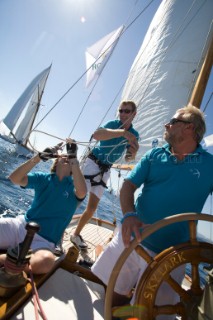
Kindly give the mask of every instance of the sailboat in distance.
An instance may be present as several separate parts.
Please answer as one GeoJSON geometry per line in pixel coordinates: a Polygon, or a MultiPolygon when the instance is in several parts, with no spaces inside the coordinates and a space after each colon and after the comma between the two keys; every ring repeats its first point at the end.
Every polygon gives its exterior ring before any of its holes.
{"type": "Polygon", "coordinates": [[[0,123],[0,137],[9,142],[15,145],[15,150],[18,155],[26,156],[27,157],[32,155],[32,149],[29,145],[29,140],[32,129],[38,112],[41,104],[41,100],[43,95],[46,83],[50,72],[51,65],[45,69],[36,76],[31,82],[16,102],[8,113],[0,123]]]}

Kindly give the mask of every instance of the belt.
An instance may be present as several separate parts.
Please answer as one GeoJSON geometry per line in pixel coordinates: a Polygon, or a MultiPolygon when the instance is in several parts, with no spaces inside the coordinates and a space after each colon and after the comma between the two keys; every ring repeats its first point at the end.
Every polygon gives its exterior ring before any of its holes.
{"type": "Polygon", "coordinates": [[[106,170],[111,168],[113,166],[109,164],[105,164],[100,161],[93,153],[91,153],[88,155],[88,159],[89,158],[95,162],[101,169],[106,169],[106,170]]]}

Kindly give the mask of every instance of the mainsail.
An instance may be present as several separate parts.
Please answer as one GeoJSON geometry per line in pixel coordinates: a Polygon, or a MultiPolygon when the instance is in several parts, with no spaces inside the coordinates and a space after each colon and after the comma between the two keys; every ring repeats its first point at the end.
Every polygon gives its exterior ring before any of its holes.
{"type": "Polygon", "coordinates": [[[25,147],[27,150],[25,151],[29,153],[29,149],[27,145],[29,138],[30,133],[32,129],[34,122],[40,106],[41,100],[49,73],[51,68],[51,64],[50,66],[37,75],[32,81],[19,98],[13,106],[7,115],[2,121],[0,127],[0,137],[12,143],[22,146],[22,154],[25,147]],[[24,111],[24,115],[17,127],[17,122],[23,114],[24,111]],[[6,134],[6,128],[8,128],[8,134],[6,134]]]}
{"type": "Polygon", "coordinates": [[[206,147],[208,147],[213,146],[213,134],[212,134],[210,135],[209,135],[205,137],[204,138],[204,142],[206,147]]]}
{"type": "Polygon", "coordinates": [[[122,26],[107,35],[93,45],[88,48],[87,49],[85,54],[86,56],[86,67],[88,71],[87,70],[86,87],[87,87],[100,75],[102,71],[114,49],[124,28],[123,26],[122,26]]]}
{"type": "Polygon", "coordinates": [[[160,145],[164,143],[163,138],[164,124],[167,123],[177,109],[187,104],[200,70],[212,36],[213,0],[163,0],[151,23],[140,49],[130,70],[122,95],[122,100],[130,99],[135,101],[138,107],[138,111],[135,121],[134,126],[140,133],[140,148],[138,156],[139,157],[152,147],[153,141],[157,141],[160,145]]]}

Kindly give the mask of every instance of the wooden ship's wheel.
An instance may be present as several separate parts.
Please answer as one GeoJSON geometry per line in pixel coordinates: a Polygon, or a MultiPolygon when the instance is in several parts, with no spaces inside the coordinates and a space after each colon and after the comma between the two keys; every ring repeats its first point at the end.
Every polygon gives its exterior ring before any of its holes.
{"type": "Polygon", "coordinates": [[[155,223],[145,229],[142,234],[142,240],[161,228],[177,222],[188,221],[190,234],[190,239],[189,241],[164,250],[153,258],[140,246],[139,246],[135,238],[131,243],[129,248],[126,248],[120,256],[112,272],[106,292],[105,309],[105,320],[112,320],[112,295],[118,275],[125,261],[134,249],[141,257],[147,261],[148,265],[139,282],[137,288],[135,305],[129,307],[116,309],[114,316],[124,319],[131,319],[129,318],[148,320],[154,320],[159,315],[178,314],[182,320],[193,320],[198,319],[198,307],[201,301],[204,289],[200,282],[199,267],[200,263],[205,263],[213,265],[213,243],[203,242],[198,241],[197,236],[197,224],[198,220],[213,222],[213,216],[206,214],[186,213],[188,214],[180,214],[169,217],[155,223]],[[180,302],[174,305],[169,305],[165,304],[160,306],[156,304],[156,297],[160,287],[163,282],[167,282],[172,289],[180,296],[180,302]],[[185,288],[176,282],[172,276],[171,272],[182,265],[189,263],[191,267],[191,280],[185,288]]]}

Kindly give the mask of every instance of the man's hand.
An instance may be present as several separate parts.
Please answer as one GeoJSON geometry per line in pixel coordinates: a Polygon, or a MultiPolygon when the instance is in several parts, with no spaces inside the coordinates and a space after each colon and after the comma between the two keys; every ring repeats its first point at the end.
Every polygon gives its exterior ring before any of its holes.
{"type": "Polygon", "coordinates": [[[132,233],[134,234],[139,244],[141,240],[141,235],[140,228],[141,228],[145,225],[136,217],[129,217],[125,219],[122,224],[122,237],[124,244],[125,248],[129,247],[131,239],[132,233]]]}
{"type": "Polygon", "coordinates": [[[137,140],[136,136],[132,133],[126,130],[124,130],[124,135],[123,133],[124,138],[128,140],[129,144],[135,143],[137,140]]]}
{"type": "Polygon", "coordinates": [[[53,158],[57,158],[58,153],[57,155],[58,150],[60,150],[62,145],[63,145],[63,142],[60,143],[55,146],[51,147],[49,147],[45,148],[42,152],[39,153],[39,156],[41,160],[46,161],[53,158]]]}
{"type": "Polygon", "coordinates": [[[139,145],[137,140],[132,143],[130,145],[127,149],[125,157],[125,161],[128,161],[126,162],[134,160],[137,152],[139,148],[139,145]]]}
{"type": "Polygon", "coordinates": [[[77,158],[77,150],[78,148],[75,140],[69,138],[67,139],[66,140],[66,146],[67,154],[69,159],[77,158]]]}

